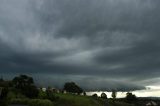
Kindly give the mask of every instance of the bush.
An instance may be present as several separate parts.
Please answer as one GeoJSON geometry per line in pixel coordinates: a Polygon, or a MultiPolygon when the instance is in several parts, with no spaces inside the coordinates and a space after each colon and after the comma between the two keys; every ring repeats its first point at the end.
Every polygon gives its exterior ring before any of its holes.
{"type": "Polygon", "coordinates": [[[67,91],[67,92],[80,94],[81,93],[83,92],[83,89],[79,87],[76,83],[72,82],[69,82],[65,83],[65,84],[63,89],[67,91]]]}
{"type": "Polygon", "coordinates": [[[22,94],[21,90],[14,88],[12,88],[9,93],[11,94],[7,95],[15,98],[12,99],[16,98],[25,99],[28,98],[23,94],[22,94]],[[16,97],[14,97],[14,96],[15,96],[16,97]]]}
{"type": "Polygon", "coordinates": [[[97,99],[98,95],[96,93],[92,95],[92,97],[96,97],[97,99]]]}
{"type": "Polygon", "coordinates": [[[136,101],[137,99],[137,97],[133,94],[129,92],[127,93],[126,94],[126,98],[127,102],[131,103],[132,102],[136,101]]]}
{"type": "Polygon", "coordinates": [[[15,88],[19,91],[24,95],[27,97],[32,98],[36,98],[38,96],[38,92],[39,93],[37,88],[34,84],[33,78],[26,75],[21,75],[17,77],[16,77],[12,80],[14,88],[15,88]]]}
{"type": "Polygon", "coordinates": [[[33,106],[54,106],[52,102],[50,100],[44,99],[12,99],[10,102],[10,104],[19,104],[33,106]]]}
{"type": "Polygon", "coordinates": [[[7,95],[7,99],[10,100],[16,98],[16,94],[10,91],[7,95]]]}
{"type": "Polygon", "coordinates": [[[7,98],[8,90],[9,92],[8,88],[0,88],[0,106],[7,106],[8,105],[7,102],[8,104],[7,98]]]}
{"type": "Polygon", "coordinates": [[[39,92],[37,88],[35,87],[37,86],[32,85],[30,86],[25,87],[27,88],[22,89],[22,93],[26,96],[30,98],[34,98],[38,97],[39,92]]]}
{"type": "Polygon", "coordinates": [[[101,98],[106,99],[107,99],[107,95],[104,93],[102,93],[101,96],[101,98]]]}
{"type": "Polygon", "coordinates": [[[41,99],[47,99],[47,93],[42,91],[39,91],[38,98],[41,99]]]}
{"type": "Polygon", "coordinates": [[[47,100],[48,99],[52,101],[56,101],[54,100],[58,99],[58,97],[56,97],[54,93],[50,90],[48,89],[46,92],[47,96],[47,100]]]}
{"type": "Polygon", "coordinates": [[[27,105],[29,103],[29,99],[11,99],[10,102],[10,104],[20,104],[27,105]]]}
{"type": "Polygon", "coordinates": [[[9,91],[8,88],[1,88],[0,91],[1,91],[0,96],[0,100],[3,100],[7,98],[7,95],[9,91]]]}
{"type": "Polygon", "coordinates": [[[29,102],[29,106],[53,106],[53,103],[49,100],[45,99],[47,100],[36,99],[34,99],[29,102]]]}
{"type": "Polygon", "coordinates": [[[7,101],[4,100],[0,100],[0,106],[8,106],[8,105],[7,101]]]}

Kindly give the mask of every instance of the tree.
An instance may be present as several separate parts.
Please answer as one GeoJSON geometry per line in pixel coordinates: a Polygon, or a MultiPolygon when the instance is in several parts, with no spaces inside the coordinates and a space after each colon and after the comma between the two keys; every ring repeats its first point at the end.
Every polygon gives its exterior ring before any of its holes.
{"type": "Polygon", "coordinates": [[[8,92],[8,88],[0,88],[0,100],[6,99],[8,92]]]}
{"type": "Polygon", "coordinates": [[[8,106],[7,103],[9,102],[7,100],[8,88],[4,87],[5,88],[0,88],[0,106],[8,106]]]}
{"type": "Polygon", "coordinates": [[[2,79],[4,78],[0,78],[0,87],[12,87],[12,81],[6,81],[2,79]]]}
{"type": "Polygon", "coordinates": [[[27,86],[23,89],[22,93],[26,96],[30,98],[34,98],[38,97],[39,92],[36,86],[34,85],[29,85],[31,86],[27,86]]]}
{"type": "Polygon", "coordinates": [[[86,92],[83,92],[83,95],[86,96],[86,92]]]}
{"type": "Polygon", "coordinates": [[[97,99],[98,95],[96,93],[92,95],[92,97],[96,97],[97,99]]]}
{"type": "Polygon", "coordinates": [[[47,96],[47,100],[48,99],[52,101],[54,101],[56,98],[56,96],[55,96],[51,87],[48,87],[46,91],[47,96]]]}
{"type": "Polygon", "coordinates": [[[26,75],[21,75],[17,77],[16,77],[12,80],[13,84],[13,86],[21,92],[21,93],[30,98],[34,98],[37,97],[39,92],[37,88],[34,84],[33,78],[26,75]]]}
{"type": "Polygon", "coordinates": [[[127,93],[126,94],[126,100],[129,102],[136,101],[137,99],[137,97],[133,94],[129,92],[127,93]]]}
{"type": "Polygon", "coordinates": [[[1,77],[0,80],[0,82],[4,81],[3,77],[1,77]]]}
{"type": "Polygon", "coordinates": [[[67,82],[66,84],[65,82],[64,89],[65,90],[68,92],[73,93],[78,93],[79,94],[83,92],[83,89],[78,86],[78,85],[73,82],[67,82]]]}
{"type": "Polygon", "coordinates": [[[16,77],[12,80],[15,88],[22,89],[26,87],[26,86],[30,86],[34,84],[33,78],[26,75],[21,75],[17,77],[16,77]]]}
{"type": "Polygon", "coordinates": [[[112,95],[111,95],[113,99],[113,101],[116,99],[117,93],[115,90],[112,90],[112,95]]]}
{"type": "Polygon", "coordinates": [[[101,98],[106,99],[107,99],[107,95],[104,93],[102,93],[101,96],[101,98]]]}

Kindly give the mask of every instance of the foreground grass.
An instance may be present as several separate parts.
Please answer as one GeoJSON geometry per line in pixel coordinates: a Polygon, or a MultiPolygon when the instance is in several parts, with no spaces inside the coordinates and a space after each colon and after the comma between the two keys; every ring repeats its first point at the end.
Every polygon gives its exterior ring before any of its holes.
{"type": "Polygon", "coordinates": [[[104,106],[104,102],[99,100],[98,99],[86,96],[82,96],[69,94],[57,94],[55,95],[59,97],[58,102],[57,100],[55,106],[104,106]]]}
{"type": "Polygon", "coordinates": [[[12,99],[10,102],[10,104],[19,104],[31,106],[54,106],[53,102],[49,101],[51,100],[43,99],[12,99]]]}
{"type": "Polygon", "coordinates": [[[133,106],[135,105],[127,104],[129,103],[119,102],[113,102],[113,101],[108,99],[108,100],[103,99],[99,98],[90,97],[86,96],[82,96],[69,94],[57,94],[55,95],[59,97],[59,99],[56,103],[55,106],[106,106],[104,105],[109,106],[133,106]]]}
{"type": "Polygon", "coordinates": [[[19,99],[21,98],[17,99],[13,99],[10,101],[12,105],[13,104],[26,104],[30,106],[135,106],[133,105],[122,102],[117,101],[113,102],[112,100],[108,99],[107,100],[99,98],[91,97],[87,96],[83,96],[70,94],[63,94],[59,93],[54,95],[58,98],[57,99],[51,102],[50,100],[44,99],[19,99]]]}
{"type": "Polygon", "coordinates": [[[109,105],[106,106],[135,106],[135,105],[122,102],[116,102],[118,101],[115,102],[109,101],[109,105]]]}

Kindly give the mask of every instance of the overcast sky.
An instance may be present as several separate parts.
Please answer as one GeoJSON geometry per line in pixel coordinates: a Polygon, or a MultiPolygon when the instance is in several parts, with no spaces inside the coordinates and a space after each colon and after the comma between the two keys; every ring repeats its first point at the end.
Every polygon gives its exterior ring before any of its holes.
{"type": "Polygon", "coordinates": [[[160,80],[160,23],[160,0],[0,0],[0,73],[3,76],[12,77],[21,74],[28,74],[34,77],[38,84],[43,86],[46,85],[50,85],[59,87],[68,81],[73,81],[77,83],[85,89],[92,90],[103,90],[114,89],[123,90],[144,89],[145,86],[155,86],[159,84],[160,80]]]}

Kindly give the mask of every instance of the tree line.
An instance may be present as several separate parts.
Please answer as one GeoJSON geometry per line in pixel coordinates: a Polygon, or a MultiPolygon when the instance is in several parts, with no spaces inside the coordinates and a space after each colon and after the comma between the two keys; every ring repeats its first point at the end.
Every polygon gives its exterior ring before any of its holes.
{"type": "MultiPolygon", "coordinates": [[[[0,104],[4,104],[2,105],[5,106],[6,100],[7,95],[10,89],[12,89],[12,90],[17,96],[19,93],[27,97],[28,98],[36,98],[41,94],[40,91],[35,84],[33,78],[29,76],[25,75],[20,75],[15,77],[10,81],[4,81],[1,77],[0,82],[0,104]]],[[[62,90],[67,92],[70,93],[79,95],[81,94],[86,95],[85,91],[79,86],[74,82],[66,82],[64,85],[64,86],[62,90]]],[[[48,99],[52,101],[57,98],[53,95],[53,94],[49,88],[46,91],[45,97],[44,94],[42,98],[44,98],[48,99]]],[[[136,96],[131,93],[128,92],[126,95],[126,100],[128,101],[132,101],[136,100],[136,96]]],[[[115,101],[117,94],[116,90],[113,90],[112,93],[112,98],[113,102],[115,101]]],[[[102,99],[107,99],[107,95],[104,93],[102,93],[101,96],[102,99]]],[[[97,94],[93,94],[92,96],[94,97],[98,97],[97,94]]]]}

